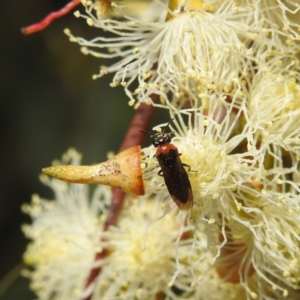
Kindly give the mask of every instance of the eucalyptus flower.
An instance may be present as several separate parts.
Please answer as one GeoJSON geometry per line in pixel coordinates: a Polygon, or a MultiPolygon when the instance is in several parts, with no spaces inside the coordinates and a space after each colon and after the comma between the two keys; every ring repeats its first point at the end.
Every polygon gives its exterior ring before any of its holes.
{"type": "MultiPolygon", "coordinates": [[[[299,87],[291,77],[281,84],[269,78],[261,78],[261,88],[259,96],[249,90],[251,96],[240,105],[240,110],[234,111],[235,103],[229,103],[222,108],[212,106],[205,115],[201,109],[183,109],[175,114],[176,109],[170,108],[176,117],[170,126],[170,131],[175,135],[171,142],[179,149],[181,161],[191,166],[188,172],[194,197],[194,207],[186,213],[189,223],[195,225],[195,231],[206,232],[208,245],[212,255],[211,262],[226,281],[238,283],[244,286],[249,297],[263,298],[272,292],[276,297],[287,296],[298,285],[298,256],[299,242],[297,225],[300,221],[297,213],[299,209],[299,159],[300,155],[299,140],[299,108],[294,105],[299,97],[299,87]],[[262,106],[258,109],[245,105],[251,103],[262,106]],[[275,108],[270,112],[270,101],[275,108]]],[[[162,180],[151,171],[154,163],[155,150],[153,146],[143,149],[144,156],[142,161],[147,165],[145,175],[146,192],[163,193],[166,189],[162,180]]],[[[256,93],[259,89],[260,84],[256,84],[256,93]]]]}
{"type": "MultiPolygon", "coordinates": [[[[110,190],[99,186],[89,198],[88,186],[84,185],[72,185],[49,178],[45,175],[41,175],[41,181],[52,189],[56,199],[51,201],[39,197],[38,195],[33,195],[31,204],[24,204],[22,208],[24,212],[28,213],[31,217],[33,221],[31,225],[24,225],[23,230],[26,236],[31,239],[24,256],[24,263],[34,268],[23,273],[31,279],[31,287],[36,293],[39,299],[74,299],[80,299],[81,291],[89,272],[93,262],[95,253],[100,249],[101,231],[105,217],[107,202],[110,196],[110,190]]],[[[78,153],[71,149],[64,155],[63,162],[78,164],[81,159],[78,153]]]]}
{"type": "Polygon", "coordinates": [[[194,103],[202,99],[203,94],[213,94],[217,97],[222,97],[223,92],[231,92],[233,83],[242,78],[254,76],[258,64],[268,61],[271,57],[286,53],[295,53],[299,47],[299,24],[290,20],[289,15],[298,12],[297,5],[288,4],[284,5],[281,1],[242,1],[238,3],[232,0],[220,1],[192,1],[170,1],[169,6],[163,1],[154,1],[158,8],[152,11],[152,18],[145,18],[145,11],[132,17],[135,5],[129,11],[130,3],[113,3],[109,10],[119,12],[121,19],[103,17],[98,12],[99,1],[91,2],[84,2],[86,9],[86,16],[76,12],[75,16],[85,18],[90,26],[101,29],[99,36],[89,41],[71,34],[69,28],[65,32],[72,41],[80,44],[83,53],[106,59],[121,58],[111,66],[101,66],[99,74],[92,77],[95,79],[109,73],[115,73],[111,87],[122,85],[130,99],[129,104],[133,105],[138,101],[154,104],[149,96],[154,93],[160,95],[163,103],[168,102],[168,96],[170,92],[178,98],[186,98],[194,103]],[[112,33],[105,37],[103,31],[112,33]]]}
{"type": "MultiPolygon", "coordinates": [[[[193,205],[184,211],[178,210],[169,193],[164,180],[158,173],[157,148],[135,146],[113,158],[114,167],[110,168],[106,162],[93,166],[73,168],[68,166],[47,168],[51,175],[63,180],[62,171],[76,182],[108,184],[133,194],[127,196],[117,223],[107,229],[103,224],[109,215],[110,188],[97,187],[90,198],[86,187],[60,183],[47,177],[41,177],[55,192],[55,201],[49,202],[34,195],[32,204],[23,206],[33,219],[32,225],[24,227],[24,232],[32,241],[25,254],[25,262],[34,267],[28,274],[32,280],[32,287],[41,299],[127,299],[298,299],[300,276],[299,238],[300,210],[300,167],[300,113],[299,20],[300,4],[296,1],[262,0],[161,1],[144,2],[133,9],[129,9],[132,2],[82,1],[87,14],[74,13],[78,17],[86,18],[88,25],[101,29],[99,36],[89,41],[65,31],[72,41],[81,44],[83,53],[106,59],[118,59],[112,65],[101,68],[97,78],[109,73],[115,73],[111,86],[122,85],[130,99],[129,104],[138,107],[141,101],[168,111],[171,119],[152,130],[173,138],[169,142],[178,149],[180,159],[186,171],[193,195],[193,205]],[[133,165],[136,173],[120,184],[116,180],[111,185],[106,176],[133,172],[133,165]],[[85,284],[89,271],[95,267],[102,268],[91,287],[85,284]],[[103,258],[94,260],[95,255],[105,249],[108,254],[103,258]],[[160,102],[156,104],[149,96],[154,93],[160,96],[160,102]]],[[[64,163],[79,164],[81,159],[71,150],[64,158],[64,163]]]]}

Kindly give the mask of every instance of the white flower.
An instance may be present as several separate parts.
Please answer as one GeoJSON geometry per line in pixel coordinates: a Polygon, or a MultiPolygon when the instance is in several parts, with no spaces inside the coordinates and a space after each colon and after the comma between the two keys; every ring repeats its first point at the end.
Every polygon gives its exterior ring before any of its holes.
{"type": "Polygon", "coordinates": [[[126,205],[119,218],[118,224],[109,230],[107,238],[107,248],[111,253],[104,262],[100,262],[102,269],[97,280],[93,299],[155,299],[155,295],[164,294],[170,299],[177,299],[175,290],[181,290],[181,294],[188,295],[191,289],[190,284],[194,279],[191,270],[194,269],[194,277],[200,271],[199,267],[193,268],[192,263],[195,258],[202,260],[206,255],[205,245],[203,242],[192,245],[194,241],[191,235],[192,227],[184,225],[184,218],[176,218],[175,211],[165,214],[161,207],[162,196],[150,198],[142,197],[130,200],[130,196],[126,200],[126,205]]]}
{"type": "MultiPolygon", "coordinates": [[[[153,1],[159,7],[153,15],[160,18],[155,21],[143,18],[144,14],[139,14],[133,18],[133,12],[125,5],[115,5],[110,9],[117,10],[123,16],[123,20],[104,18],[97,14],[98,2],[90,2],[86,7],[87,16],[76,13],[76,16],[86,18],[88,24],[113,34],[113,36],[100,36],[88,41],[82,38],[71,35],[70,30],[65,30],[71,41],[78,42],[82,47],[83,53],[106,59],[121,57],[119,61],[110,66],[101,67],[100,74],[93,77],[100,77],[108,73],[116,73],[111,86],[123,85],[130,100],[129,105],[135,104],[135,95],[140,102],[153,103],[149,96],[154,93],[160,96],[163,103],[169,101],[167,96],[170,91],[177,98],[186,98],[179,106],[183,106],[186,100],[192,101],[193,105],[209,95],[213,94],[220,99],[224,93],[232,92],[234,83],[238,80],[246,77],[250,78],[254,75],[257,65],[261,62],[267,62],[270,58],[282,54],[293,54],[297,51],[300,39],[298,23],[292,21],[289,15],[297,13],[299,9],[291,4],[285,5],[279,1],[255,1],[251,4],[244,0],[239,4],[235,1],[228,0],[224,1],[186,1],[186,6],[168,12],[165,2],[153,1]],[[136,78],[138,82],[137,87],[135,82],[136,78]]],[[[184,1],[172,1],[171,6],[173,2],[184,5],[184,1]]]]}
{"type": "Polygon", "coordinates": [[[264,43],[266,53],[271,56],[281,54],[293,54],[299,53],[300,29],[299,19],[300,7],[300,2],[297,0],[293,1],[289,0],[285,1],[277,0],[265,0],[261,1],[254,1],[248,6],[253,6],[254,10],[253,19],[253,23],[259,27],[259,40],[262,39],[264,34],[266,38],[264,43]]]}
{"type": "MultiPolygon", "coordinates": [[[[283,56],[280,60],[286,63],[278,65],[275,61],[269,61],[269,68],[262,69],[256,74],[250,87],[249,109],[247,126],[249,127],[248,142],[256,148],[261,154],[261,159],[257,161],[256,187],[257,193],[252,198],[261,212],[252,216],[251,223],[259,226],[251,228],[253,233],[252,264],[257,274],[258,280],[262,283],[257,292],[260,295],[269,289],[278,297],[293,294],[298,287],[299,278],[299,259],[298,254],[300,245],[298,225],[300,221],[298,212],[300,208],[299,196],[300,192],[299,181],[300,136],[299,131],[300,109],[298,104],[300,95],[299,76],[299,63],[297,59],[283,56]]],[[[290,296],[294,298],[300,296],[290,296]]]]}
{"type": "MultiPolygon", "coordinates": [[[[39,298],[44,300],[53,299],[54,294],[57,299],[80,299],[81,293],[90,270],[94,259],[95,253],[99,251],[103,222],[105,218],[106,207],[111,195],[110,189],[102,186],[97,186],[90,200],[89,195],[88,186],[84,185],[72,185],[53,179],[48,179],[45,175],[41,177],[43,182],[47,185],[52,188],[55,194],[55,201],[51,201],[39,198],[40,197],[34,194],[31,205],[23,205],[23,210],[30,215],[33,220],[32,225],[24,225],[23,230],[26,236],[32,240],[27,249],[24,255],[24,260],[26,264],[33,267],[32,271],[27,270],[25,273],[31,280],[31,288],[35,291],[39,298]]],[[[74,164],[79,163],[80,159],[74,150],[70,150],[65,156],[63,160],[66,163],[71,161],[74,164]]]]}
{"type": "MultiPolygon", "coordinates": [[[[284,68],[278,67],[272,67],[260,70],[254,77],[250,88],[249,111],[249,118],[248,125],[256,132],[253,135],[257,142],[265,142],[262,146],[265,144],[282,147],[282,148],[299,156],[299,148],[295,147],[299,142],[299,125],[300,111],[299,100],[300,94],[299,75],[300,69],[298,60],[295,57],[294,60],[284,68]]],[[[272,151],[270,148],[268,151],[272,151]]]]}
{"type": "MultiPolygon", "coordinates": [[[[196,109],[178,111],[169,128],[175,135],[171,142],[180,150],[182,162],[190,165],[192,171],[187,170],[194,197],[194,206],[187,214],[190,223],[195,225],[197,231],[206,232],[213,263],[221,277],[230,282],[240,282],[248,294],[260,298],[271,290],[277,295],[284,295],[297,286],[297,276],[298,258],[296,254],[300,246],[296,228],[300,220],[296,211],[300,210],[299,197],[300,190],[296,183],[299,182],[299,165],[297,161],[300,156],[298,143],[299,137],[299,119],[291,118],[290,114],[297,114],[299,109],[289,104],[289,110],[274,110],[274,124],[282,119],[289,120],[289,126],[283,128],[282,140],[274,138],[262,140],[254,129],[268,127],[268,120],[258,117],[253,110],[253,116],[242,102],[243,111],[250,119],[244,124],[240,111],[231,110],[234,102],[220,109],[220,114],[216,117],[217,108],[206,115],[196,109]],[[287,237],[289,242],[286,252],[280,252],[287,237]],[[288,134],[285,139],[284,128],[288,134]],[[288,236],[283,235],[287,230],[288,236]]],[[[166,188],[162,178],[156,175],[157,169],[150,171],[156,163],[155,154],[156,149],[152,146],[143,150],[143,162],[148,165],[145,171],[146,191],[153,193],[166,193],[166,188]]],[[[292,83],[292,89],[283,89],[278,85],[269,90],[264,81],[262,83],[267,96],[259,98],[263,107],[256,112],[267,115],[270,105],[263,110],[265,100],[280,104],[293,103],[299,93],[292,83]],[[278,94],[278,103],[271,94],[271,90],[274,95],[278,94]]]]}

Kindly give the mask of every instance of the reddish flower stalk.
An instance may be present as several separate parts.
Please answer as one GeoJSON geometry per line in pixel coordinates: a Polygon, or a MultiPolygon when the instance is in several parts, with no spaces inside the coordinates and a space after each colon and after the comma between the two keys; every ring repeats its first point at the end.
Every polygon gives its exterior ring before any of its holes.
{"type": "MultiPolygon", "coordinates": [[[[128,148],[141,144],[145,135],[139,131],[142,130],[146,130],[150,121],[152,114],[153,110],[153,106],[141,103],[136,112],[132,120],[126,135],[120,148],[119,147],[119,152],[121,152],[128,148]]],[[[116,225],[120,212],[121,212],[125,196],[124,192],[118,189],[114,188],[112,192],[112,199],[107,219],[104,225],[104,230],[107,231],[111,225],[116,225]]],[[[90,273],[87,279],[85,287],[86,291],[91,289],[91,287],[101,271],[101,267],[96,267],[91,269],[90,273]]],[[[96,253],[94,261],[98,261],[106,257],[108,253],[107,249],[104,249],[100,252],[96,253]]],[[[93,294],[93,290],[89,294],[84,296],[81,300],[90,300],[93,294]]],[[[153,94],[151,97],[154,102],[155,102],[158,96],[153,94]]]]}
{"type": "Polygon", "coordinates": [[[22,28],[22,32],[24,35],[28,35],[36,32],[41,31],[47,27],[54,19],[59,18],[67,14],[73,9],[81,3],[81,1],[79,0],[71,0],[70,2],[66,4],[63,8],[57,11],[53,12],[52,12],[39,22],[31,25],[24,28],[22,28]]]}

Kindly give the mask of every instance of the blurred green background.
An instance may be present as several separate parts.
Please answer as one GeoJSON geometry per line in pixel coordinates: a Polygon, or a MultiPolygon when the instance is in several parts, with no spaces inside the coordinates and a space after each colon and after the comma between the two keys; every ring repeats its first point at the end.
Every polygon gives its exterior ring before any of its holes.
{"type": "Polygon", "coordinates": [[[8,279],[14,279],[19,270],[18,268],[7,276],[12,270],[22,262],[22,255],[28,241],[24,238],[20,228],[21,224],[30,222],[29,218],[20,211],[21,204],[30,202],[32,193],[37,193],[43,197],[51,199],[53,195],[51,190],[41,184],[38,178],[42,167],[51,165],[52,160],[60,157],[70,147],[74,147],[83,154],[83,164],[92,164],[105,160],[107,151],[117,151],[121,143],[134,112],[127,104],[128,100],[121,88],[110,88],[111,75],[95,81],[91,79],[92,75],[98,72],[100,64],[107,63],[90,56],[82,55],[77,44],[71,43],[62,31],[67,27],[76,35],[88,38],[101,34],[99,30],[87,26],[84,20],[75,18],[73,13],[55,21],[44,31],[26,37],[21,34],[21,28],[41,20],[47,14],[64,6],[68,1],[56,0],[10,0],[0,2],[1,37],[0,58],[0,101],[1,127],[0,141],[1,161],[0,186],[0,238],[1,242],[0,253],[0,299],[33,299],[33,294],[26,295],[24,289],[29,284],[23,281],[14,285],[8,279]],[[10,290],[5,288],[10,284],[10,290]]]}

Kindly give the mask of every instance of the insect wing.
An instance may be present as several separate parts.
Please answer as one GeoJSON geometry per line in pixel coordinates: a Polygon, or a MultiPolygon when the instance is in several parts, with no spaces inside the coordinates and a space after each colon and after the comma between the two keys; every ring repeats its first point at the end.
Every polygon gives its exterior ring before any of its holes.
{"type": "Polygon", "coordinates": [[[192,208],[193,204],[193,195],[191,185],[186,171],[183,166],[179,156],[178,155],[176,162],[172,166],[168,166],[160,164],[162,172],[164,176],[164,180],[170,194],[172,198],[180,210],[188,210],[192,208]]]}

